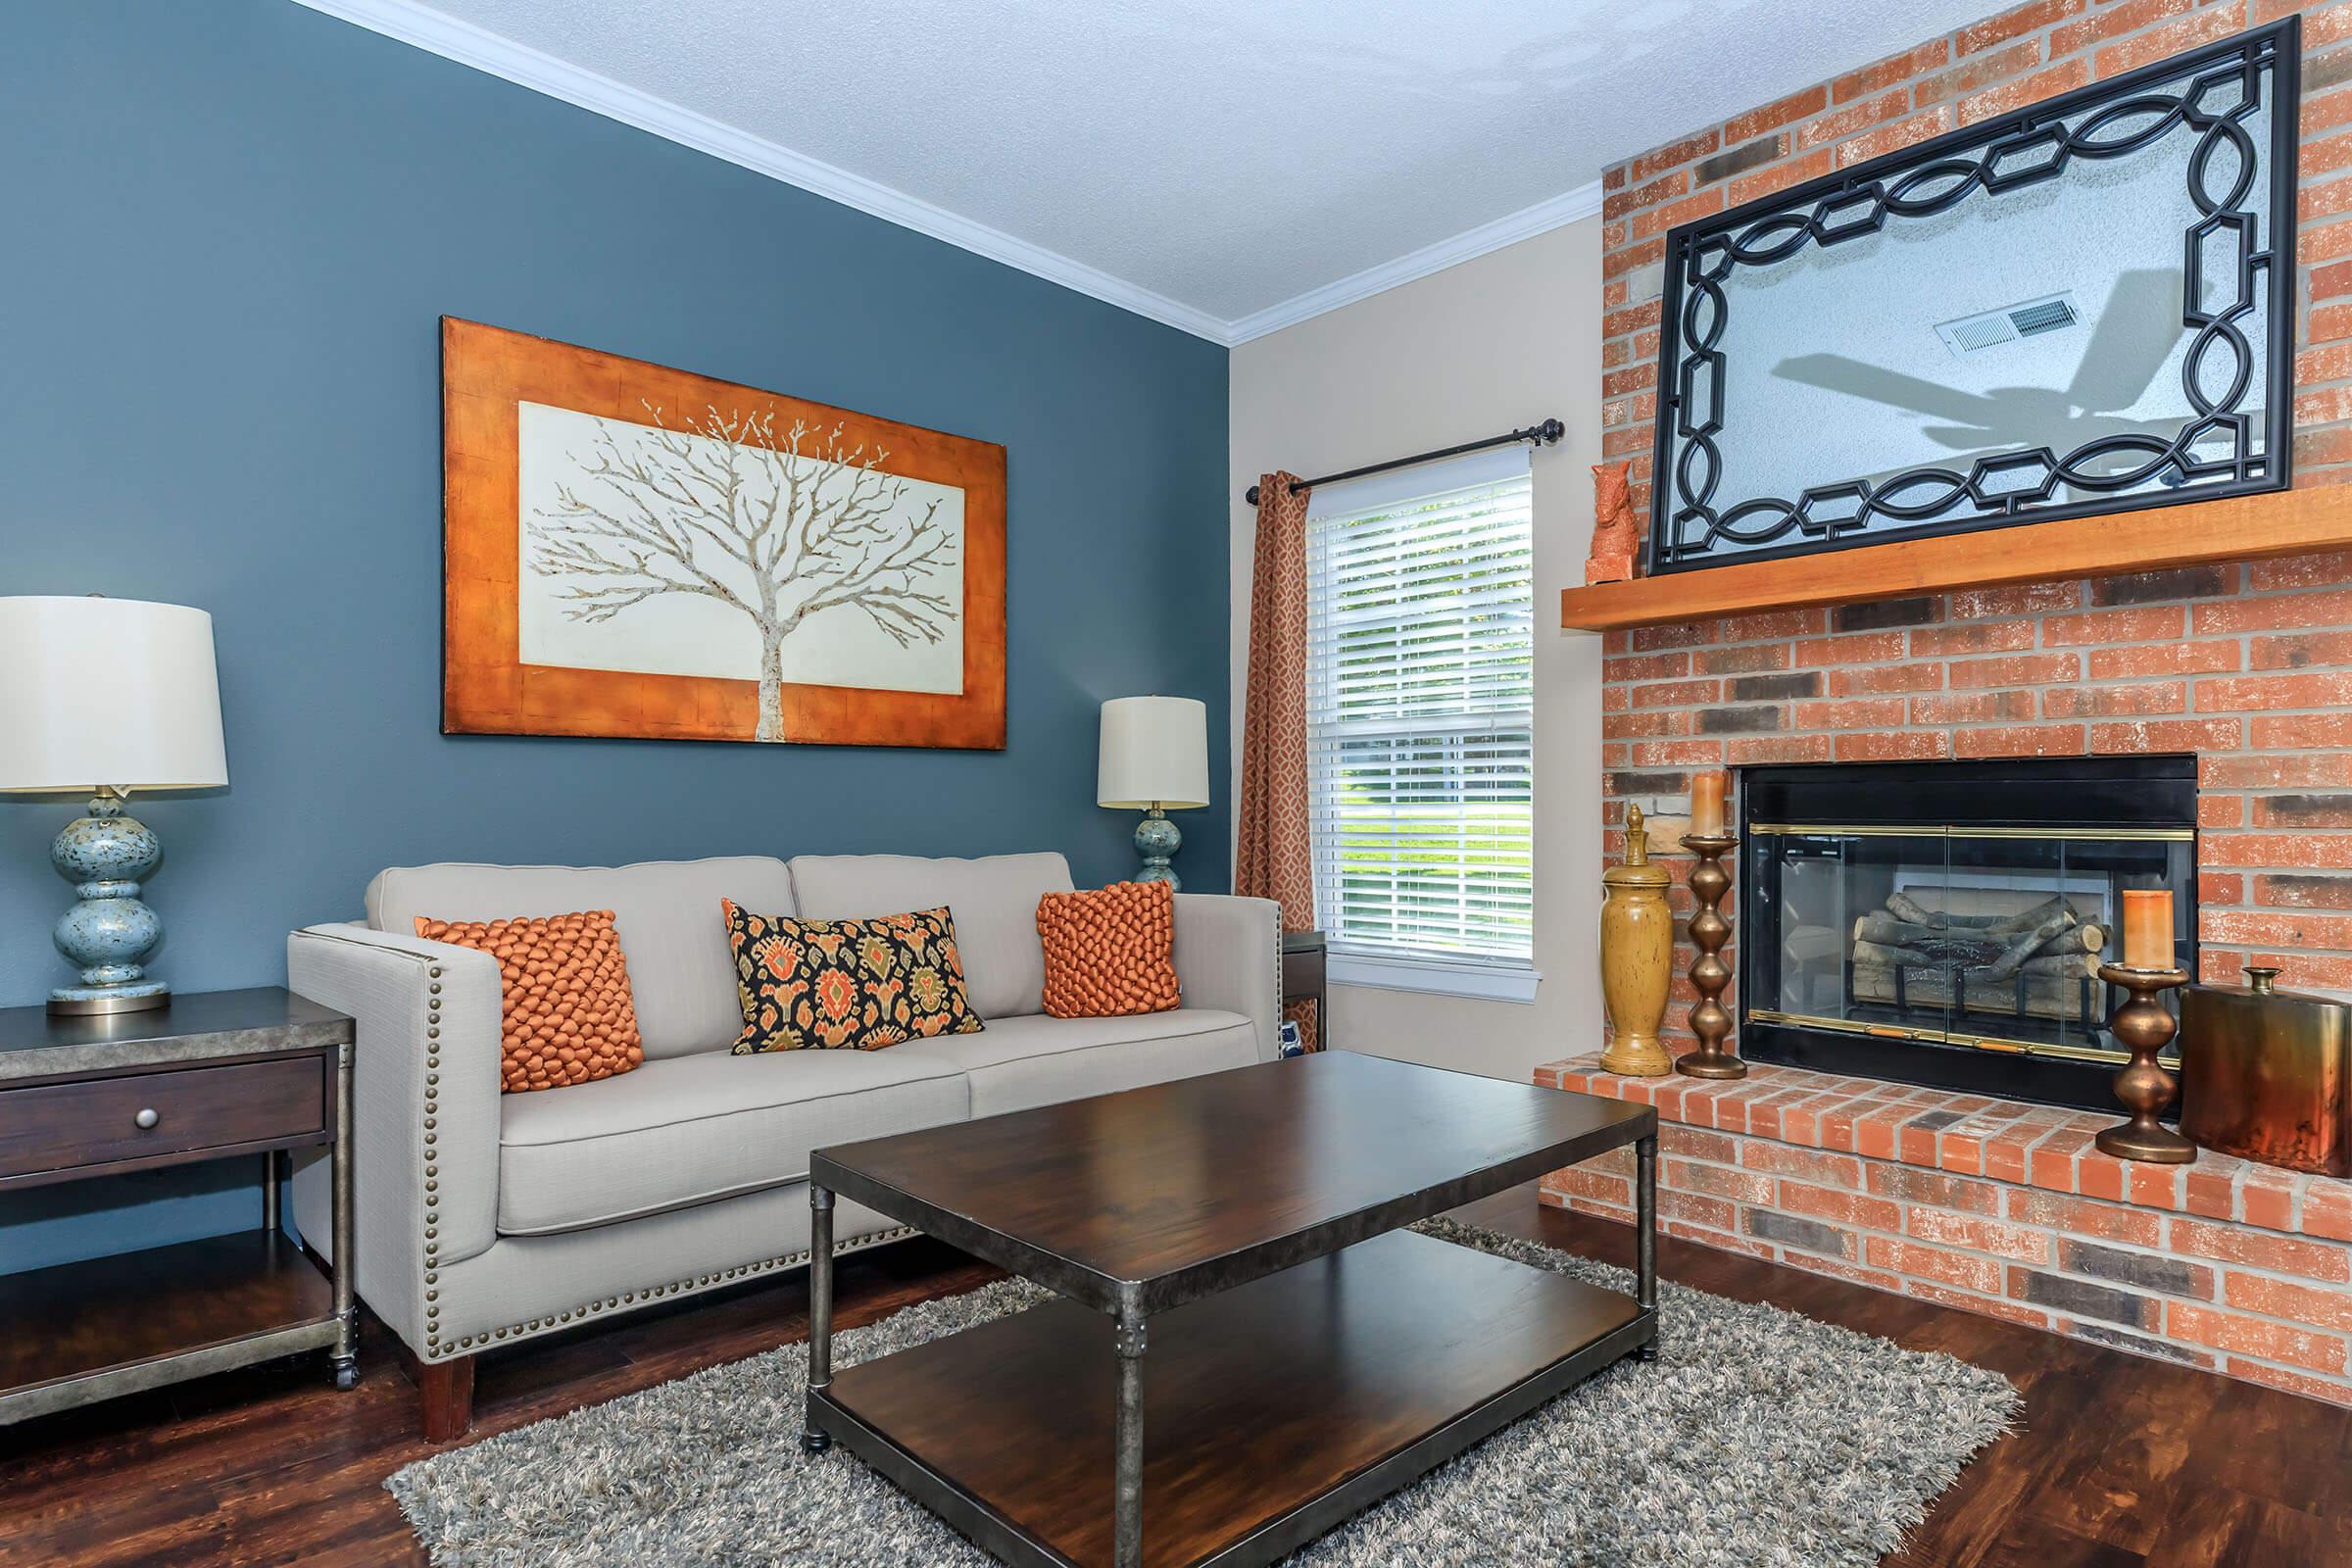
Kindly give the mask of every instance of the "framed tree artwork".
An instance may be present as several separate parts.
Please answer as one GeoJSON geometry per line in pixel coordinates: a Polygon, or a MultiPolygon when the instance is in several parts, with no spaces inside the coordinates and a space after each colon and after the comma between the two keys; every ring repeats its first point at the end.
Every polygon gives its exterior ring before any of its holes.
{"type": "Polygon", "coordinates": [[[445,534],[444,731],[996,749],[1005,736],[1005,450],[1002,447],[448,317],[443,319],[445,534]]]}

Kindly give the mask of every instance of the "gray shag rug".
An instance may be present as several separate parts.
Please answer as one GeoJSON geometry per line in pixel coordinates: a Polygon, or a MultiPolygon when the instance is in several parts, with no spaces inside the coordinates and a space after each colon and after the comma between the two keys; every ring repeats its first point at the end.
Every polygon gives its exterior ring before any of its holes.
{"type": "MultiPolygon", "coordinates": [[[[1894,1549],[1978,1448],[2012,1426],[2023,1400],[2005,1379],[1942,1353],[1923,1353],[1782,1310],[1662,1283],[1660,1359],[1613,1366],[1292,1555],[1289,1568],[1867,1568],[1894,1549]]],[[[599,1563],[669,1568],[792,1564],[827,1568],[987,1568],[993,1560],[839,1447],[811,1462],[798,1447],[807,1348],[799,1343],[415,1462],[386,1480],[437,1568],[563,1568],[599,1563]]],[[[915,1306],[835,1338],[837,1365],[854,1364],[1037,1304],[1045,1292],[1014,1280],[915,1306]]],[[[1627,1271],[1442,1218],[1417,1230],[1613,1289],[1631,1290],[1627,1271]]]]}

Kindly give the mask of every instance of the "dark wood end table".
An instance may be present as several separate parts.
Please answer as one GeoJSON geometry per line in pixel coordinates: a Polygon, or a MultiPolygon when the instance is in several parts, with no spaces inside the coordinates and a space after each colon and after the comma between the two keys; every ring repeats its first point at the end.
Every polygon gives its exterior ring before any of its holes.
{"type": "Polygon", "coordinates": [[[1024,1568],[1246,1568],[1274,1561],[1622,1356],[1655,1354],[1655,1113],[1652,1108],[1340,1052],[1280,1061],[819,1152],[812,1156],[809,1383],[804,1446],[820,1453],[836,1440],[1001,1560],[1024,1568]],[[1063,1298],[839,1372],[831,1369],[832,1213],[837,1193],[1054,1290],[1063,1298]],[[1634,1297],[1403,1230],[1404,1226],[1629,1143],[1638,1148],[1639,1263],[1634,1297]]]}
{"type": "Polygon", "coordinates": [[[1320,931],[1284,932],[1281,943],[1282,1003],[1286,1008],[1295,1003],[1311,1002],[1314,1007],[1316,1050],[1331,1050],[1328,1000],[1328,955],[1326,934],[1320,931]]]}
{"type": "Polygon", "coordinates": [[[42,1005],[0,1009],[0,1192],[235,1156],[259,1156],[263,1175],[263,1227],[250,1231],[0,1276],[0,1425],[307,1349],[327,1348],[339,1388],[352,1388],[357,1376],[349,1125],[354,1020],[278,987],[174,996],[169,1006],[145,1011],[51,1017],[42,1005]],[[324,1276],[280,1228],[280,1168],[292,1150],[331,1146],[333,1270],[324,1276]]]}

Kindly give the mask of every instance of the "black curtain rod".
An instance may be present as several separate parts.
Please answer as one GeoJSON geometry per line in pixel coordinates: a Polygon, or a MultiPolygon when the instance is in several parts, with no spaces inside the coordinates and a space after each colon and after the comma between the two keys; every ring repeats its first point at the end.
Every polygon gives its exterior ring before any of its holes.
{"type": "MultiPolygon", "coordinates": [[[[1382,472],[1476,451],[1524,441],[1540,445],[1555,444],[1564,437],[1565,426],[1558,418],[1547,418],[1540,423],[1487,438],[1364,466],[1308,480],[1294,481],[1289,488],[1294,495],[1304,489],[1382,472]]],[[[1260,502],[1259,486],[1253,484],[1244,492],[1245,502],[1253,508],[1260,502]]]]}

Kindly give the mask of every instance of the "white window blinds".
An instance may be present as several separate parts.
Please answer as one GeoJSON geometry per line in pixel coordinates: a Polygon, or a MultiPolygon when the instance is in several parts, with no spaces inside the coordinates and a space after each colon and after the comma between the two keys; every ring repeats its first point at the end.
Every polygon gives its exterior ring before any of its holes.
{"type": "Polygon", "coordinates": [[[1318,918],[1337,954],[1472,967],[1527,967],[1532,952],[1532,817],[1533,627],[1531,489],[1526,452],[1513,448],[1318,490],[1311,499],[1308,525],[1308,697],[1310,814],[1318,918]]]}

